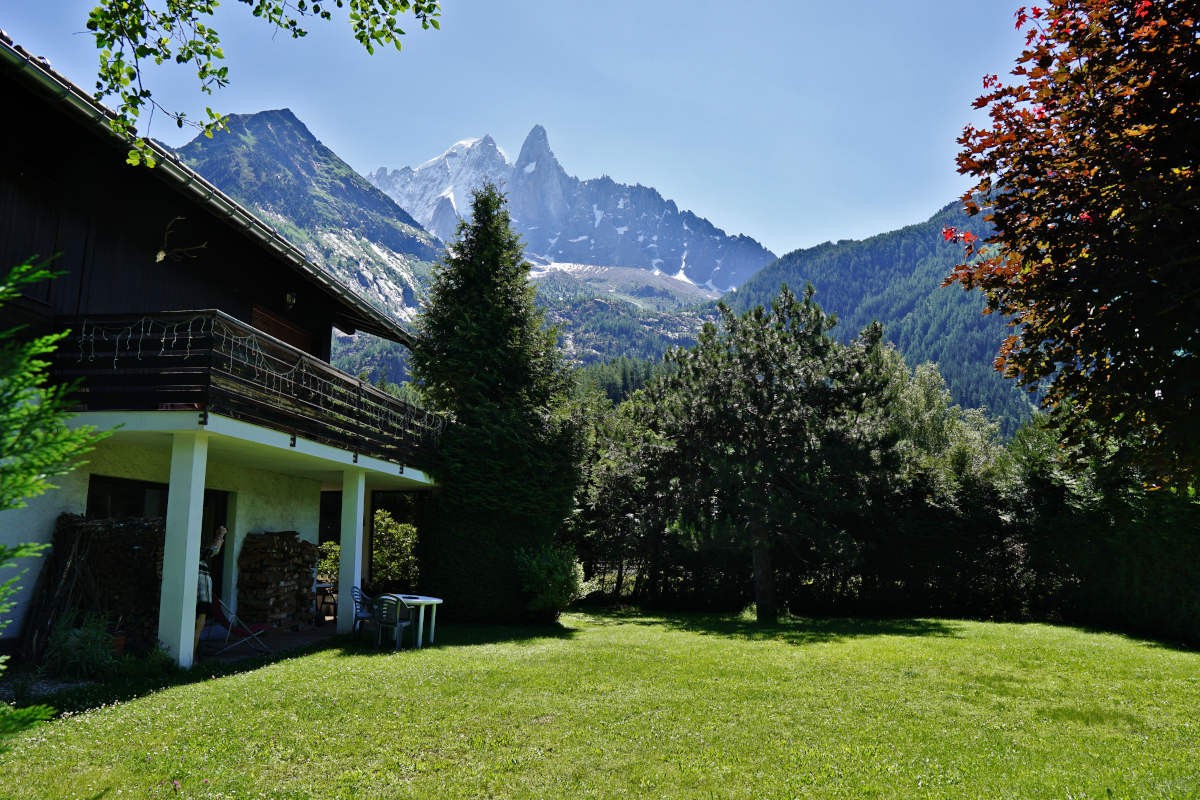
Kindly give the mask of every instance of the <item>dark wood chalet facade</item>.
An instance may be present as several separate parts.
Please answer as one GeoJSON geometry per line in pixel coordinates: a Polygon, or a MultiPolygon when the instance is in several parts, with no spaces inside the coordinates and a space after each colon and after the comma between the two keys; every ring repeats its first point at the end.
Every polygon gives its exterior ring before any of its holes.
{"type": "Polygon", "coordinates": [[[236,549],[248,534],[291,529],[315,543],[322,491],[342,491],[340,611],[353,614],[348,591],[360,579],[363,529],[369,491],[428,489],[432,484],[425,471],[440,431],[440,420],[330,366],[332,330],[362,331],[411,345],[407,331],[329,276],[277,233],[161,148],[156,148],[157,168],[131,167],[126,162],[127,145],[108,129],[109,112],[77,87],[11,42],[0,40],[0,79],[8,123],[0,128],[0,270],[34,257],[50,259],[61,276],[28,289],[20,299],[0,309],[0,328],[24,325],[32,332],[71,329],[53,364],[57,378],[80,381],[77,422],[115,430],[87,466],[63,482],[63,487],[17,511],[0,512],[0,542],[48,540],[57,514],[94,507],[97,488],[125,480],[164,486],[167,537],[159,634],[184,665],[190,663],[196,563],[205,526],[226,520],[231,534],[224,567],[227,600],[236,605],[236,549]]]}

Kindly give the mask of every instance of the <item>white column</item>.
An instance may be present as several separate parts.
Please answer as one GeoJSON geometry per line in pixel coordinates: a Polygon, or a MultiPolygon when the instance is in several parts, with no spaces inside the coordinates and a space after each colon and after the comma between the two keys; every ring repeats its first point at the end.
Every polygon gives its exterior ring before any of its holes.
{"type": "Polygon", "coordinates": [[[208,438],[204,431],[173,434],[159,618],[158,638],[182,667],[190,667],[193,661],[195,614],[208,438]]]}
{"type": "Polygon", "coordinates": [[[343,472],[340,544],[340,556],[338,580],[338,608],[337,633],[350,633],[353,627],[354,605],[351,590],[353,586],[361,586],[364,518],[365,514],[365,471],[358,469],[343,472]]]}

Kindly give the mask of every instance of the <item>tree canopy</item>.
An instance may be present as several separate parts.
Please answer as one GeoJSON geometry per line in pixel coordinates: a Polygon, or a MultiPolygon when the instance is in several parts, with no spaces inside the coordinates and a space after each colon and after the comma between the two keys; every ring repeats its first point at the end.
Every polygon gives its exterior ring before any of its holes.
{"type": "Polygon", "coordinates": [[[785,287],[767,309],[760,305],[739,317],[722,304],[720,325],[706,325],[695,348],[668,353],[669,370],[647,388],[644,424],[662,438],[656,470],[673,499],[674,525],[696,532],[699,537],[725,539],[733,547],[751,551],[757,612],[761,621],[776,619],[774,550],[784,544],[815,552],[822,549],[826,524],[840,503],[857,503],[856,480],[884,433],[874,412],[889,400],[880,327],[874,324],[849,345],[838,344],[828,334],[835,322],[815,303],[811,286],[800,299],[785,287]]]}
{"type": "MultiPolygon", "coordinates": [[[[224,116],[206,107],[207,120],[192,124],[184,113],[163,108],[154,99],[143,74],[146,65],[172,62],[194,67],[200,90],[208,95],[230,83],[219,32],[209,23],[219,5],[218,0],[101,0],[89,13],[87,24],[100,51],[95,95],[98,102],[111,95],[117,99],[116,116],[109,121],[114,130],[131,141],[130,163],[153,165],[153,157],[145,139],[138,136],[137,124],[143,109],[162,111],[179,126],[195,124],[208,136],[223,125],[224,116]]],[[[296,39],[307,36],[306,19],[331,20],[336,10],[345,10],[354,38],[371,54],[377,44],[401,49],[402,18],[410,13],[425,29],[439,27],[440,0],[246,0],[238,0],[257,18],[296,39]]]]}
{"type": "Polygon", "coordinates": [[[690,350],[675,352],[649,383],[615,408],[594,388],[596,408],[576,537],[593,601],[639,602],[655,608],[737,612],[753,599],[761,621],[771,621],[773,608],[800,615],[937,616],[1065,620],[1200,642],[1200,502],[1186,492],[1151,491],[1140,468],[1064,446],[1040,414],[1005,444],[984,412],[953,405],[946,383],[933,363],[909,369],[897,351],[879,345],[877,326],[845,345],[830,337],[830,320],[811,300],[783,293],[767,307],[734,317],[727,309],[690,350]]]}
{"type": "Polygon", "coordinates": [[[1044,7],[1020,8],[1016,22],[1027,41],[1008,80],[990,74],[975,107],[988,109],[990,126],[968,126],[960,139],[959,170],[979,181],[963,198],[969,212],[992,222],[995,232],[982,242],[966,241],[966,257],[947,281],[984,289],[991,309],[1014,318],[1016,328],[995,359],[997,368],[1042,394],[1052,419],[1069,441],[1115,440],[1156,478],[1193,481],[1200,465],[1200,178],[1200,6],[1193,0],[1051,0],[1044,7]]]}

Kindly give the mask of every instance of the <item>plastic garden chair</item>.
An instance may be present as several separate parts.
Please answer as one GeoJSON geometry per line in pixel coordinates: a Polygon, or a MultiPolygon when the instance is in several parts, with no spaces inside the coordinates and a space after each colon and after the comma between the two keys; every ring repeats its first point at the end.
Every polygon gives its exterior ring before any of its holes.
{"type": "Polygon", "coordinates": [[[354,606],[354,618],[352,626],[352,633],[356,633],[361,629],[361,625],[364,621],[369,622],[374,621],[372,598],[364,593],[359,586],[353,586],[351,590],[354,606]]]}
{"type": "Polygon", "coordinates": [[[409,609],[399,598],[393,595],[384,595],[376,598],[374,606],[374,621],[376,629],[376,638],[375,645],[378,649],[382,642],[384,629],[390,629],[389,639],[394,636],[394,649],[399,650],[401,646],[401,639],[404,628],[410,624],[409,609]]]}

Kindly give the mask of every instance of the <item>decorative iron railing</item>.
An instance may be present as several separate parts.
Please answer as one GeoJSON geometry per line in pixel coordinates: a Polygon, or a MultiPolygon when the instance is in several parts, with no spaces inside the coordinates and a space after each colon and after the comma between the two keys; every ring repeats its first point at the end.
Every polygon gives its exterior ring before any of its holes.
{"type": "Polygon", "coordinates": [[[72,336],[60,344],[54,366],[59,379],[80,381],[76,397],[79,410],[194,410],[225,415],[355,452],[427,469],[444,423],[443,418],[402,401],[218,310],[201,310],[137,316],[95,316],[71,323],[72,336]]]}

